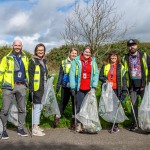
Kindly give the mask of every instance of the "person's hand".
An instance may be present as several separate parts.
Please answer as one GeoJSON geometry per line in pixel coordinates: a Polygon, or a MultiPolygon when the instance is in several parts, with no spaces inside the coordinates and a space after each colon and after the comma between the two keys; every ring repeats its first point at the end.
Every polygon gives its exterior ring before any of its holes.
{"type": "Polygon", "coordinates": [[[96,88],[92,87],[94,88],[91,88],[89,92],[90,94],[94,94],[95,95],[96,88]]]}
{"type": "Polygon", "coordinates": [[[74,89],[71,89],[71,92],[74,97],[76,93],[74,89]]]}
{"type": "Polygon", "coordinates": [[[52,77],[49,73],[47,76],[48,79],[52,77]]]}
{"type": "Polygon", "coordinates": [[[105,76],[103,81],[104,83],[108,82],[107,76],[106,78],[105,76]]]}
{"type": "Polygon", "coordinates": [[[121,99],[120,97],[121,102],[125,102],[126,95],[126,91],[123,91],[121,95],[121,99]]]}
{"type": "Polygon", "coordinates": [[[144,87],[142,87],[141,86],[140,91],[143,91],[144,89],[144,87]]]}
{"type": "Polygon", "coordinates": [[[96,88],[94,86],[92,89],[91,87],[91,92],[94,93],[96,92],[96,88]]]}

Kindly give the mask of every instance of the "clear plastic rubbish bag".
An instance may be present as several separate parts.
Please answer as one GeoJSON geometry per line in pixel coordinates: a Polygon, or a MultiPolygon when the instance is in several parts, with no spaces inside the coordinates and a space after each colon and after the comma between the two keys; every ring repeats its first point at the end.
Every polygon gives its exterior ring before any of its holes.
{"type": "Polygon", "coordinates": [[[8,121],[15,125],[16,126],[18,126],[18,111],[17,104],[15,98],[14,99],[10,107],[8,114],[8,121]]]}
{"type": "Polygon", "coordinates": [[[47,117],[55,114],[59,116],[60,118],[60,115],[61,117],[60,112],[56,98],[53,86],[53,83],[54,77],[52,77],[48,79],[47,82],[46,87],[44,91],[44,94],[42,98],[42,104],[45,106],[44,111],[44,116],[45,116],[47,117]]]}
{"type": "Polygon", "coordinates": [[[112,88],[111,83],[107,82],[102,85],[102,94],[100,98],[99,107],[99,114],[105,121],[113,123],[115,119],[116,116],[116,121],[114,122],[118,123],[125,122],[123,121],[128,120],[127,116],[125,114],[121,104],[120,101],[115,93],[112,88]],[[116,115],[116,111],[117,113],[117,118],[116,115]],[[117,111],[118,108],[118,113],[117,111]]]}
{"type": "Polygon", "coordinates": [[[98,112],[97,100],[95,95],[95,91],[94,90],[96,89],[93,89],[89,91],[85,97],[82,103],[80,111],[76,116],[77,119],[83,124],[83,128],[85,132],[92,133],[96,133],[102,129],[99,119],[98,112]]]}
{"type": "Polygon", "coordinates": [[[142,101],[142,102],[139,109],[138,114],[139,127],[143,130],[149,132],[150,132],[150,84],[149,82],[147,86],[146,84],[144,95],[142,101]]]}

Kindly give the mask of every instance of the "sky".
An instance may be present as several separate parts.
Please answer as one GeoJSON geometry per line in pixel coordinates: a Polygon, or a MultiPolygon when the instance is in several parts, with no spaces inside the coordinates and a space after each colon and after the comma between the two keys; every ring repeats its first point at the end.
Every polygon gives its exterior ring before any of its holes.
{"type": "MultiPolygon", "coordinates": [[[[23,43],[23,49],[33,53],[36,44],[40,43],[44,43],[48,51],[54,47],[58,47],[64,44],[64,41],[60,33],[64,31],[65,24],[65,20],[66,16],[70,14],[74,6],[75,0],[0,0],[0,46],[4,46],[6,45],[11,46],[14,39],[20,39],[23,43]]],[[[128,26],[128,30],[125,37],[126,39],[133,38],[138,39],[143,42],[150,42],[150,20],[149,22],[150,14],[150,0],[115,0],[115,11],[118,15],[122,14],[122,18],[120,22],[120,28],[123,25],[128,26]]],[[[82,8],[89,0],[78,0],[82,5],[82,8]]],[[[107,1],[113,1],[109,0],[107,1]]]]}

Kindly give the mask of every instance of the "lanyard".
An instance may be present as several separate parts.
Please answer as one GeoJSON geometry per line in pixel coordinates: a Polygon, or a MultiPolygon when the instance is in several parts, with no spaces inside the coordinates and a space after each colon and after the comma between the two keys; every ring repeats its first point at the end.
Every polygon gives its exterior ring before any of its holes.
{"type": "Polygon", "coordinates": [[[18,63],[20,67],[22,63],[21,56],[20,58],[18,57],[19,58],[18,60],[16,55],[13,55],[13,59],[14,58],[17,63],[18,61],[18,63]]]}
{"type": "Polygon", "coordinates": [[[110,70],[111,80],[113,78],[114,72],[114,65],[112,65],[110,66],[110,70]]]}
{"type": "Polygon", "coordinates": [[[138,56],[136,54],[136,58],[131,57],[131,62],[133,65],[135,69],[138,61],[138,56]]]}
{"type": "Polygon", "coordinates": [[[84,73],[86,73],[86,64],[83,60],[82,62],[82,66],[83,66],[84,73]]]}

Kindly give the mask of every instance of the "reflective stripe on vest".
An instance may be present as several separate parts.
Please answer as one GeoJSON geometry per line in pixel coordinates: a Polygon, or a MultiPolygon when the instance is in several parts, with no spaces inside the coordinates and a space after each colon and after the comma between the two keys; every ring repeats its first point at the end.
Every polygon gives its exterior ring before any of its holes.
{"type": "Polygon", "coordinates": [[[39,89],[40,83],[40,66],[39,65],[35,65],[35,69],[34,78],[34,91],[37,91],[39,89]]]}
{"type": "Polygon", "coordinates": [[[68,59],[62,61],[62,66],[64,73],[65,74],[69,74],[71,65],[71,63],[72,62],[68,61],[68,59]]]}
{"type": "MultiPolygon", "coordinates": [[[[147,84],[148,72],[147,60],[147,56],[145,52],[142,58],[143,66],[144,66],[144,70],[146,78],[146,82],[147,84]]],[[[127,61],[125,59],[125,55],[122,60],[124,66],[126,71],[129,71],[127,61]]],[[[127,82],[128,87],[129,85],[129,73],[127,73],[126,76],[127,82]]]]}
{"type": "MultiPolygon", "coordinates": [[[[11,56],[12,50],[9,54],[2,59],[3,64],[0,65],[3,67],[8,69],[4,72],[2,73],[4,73],[3,78],[3,85],[9,85],[13,90],[14,86],[14,58],[11,56]]],[[[24,55],[22,55],[22,59],[21,57],[25,70],[26,74],[26,78],[28,82],[29,81],[28,70],[28,58],[24,55]]],[[[4,70],[3,68],[2,70],[4,70]]]]}
{"type": "MultiPolygon", "coordinates": [[[[110,69],[110,64],[108,64],[104,66],[104,76],[106,76],[107,78],[108,74],[108,73],[110,69]]],[[[121,64],[121,87],[122,85],[122,79],[126,71],[125,69],[121,64]]]]}
{"type": "Polygon", "coordinates": [[[148,76],[148,71],[147,60],[147,56],[145,52],[142,58],[143,63],[144,67],[145,74],[146,78],[146,82],[147,84],[148,76]]]}

